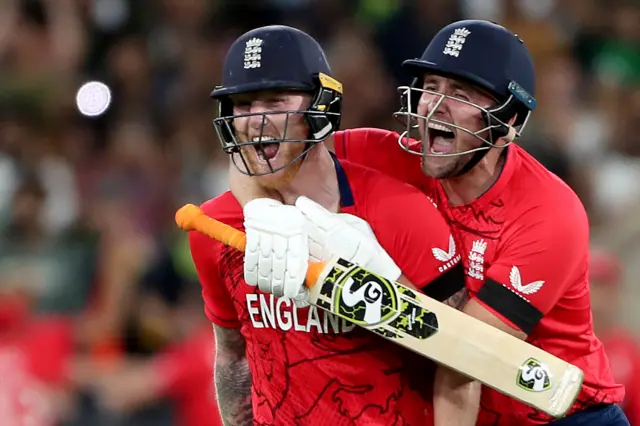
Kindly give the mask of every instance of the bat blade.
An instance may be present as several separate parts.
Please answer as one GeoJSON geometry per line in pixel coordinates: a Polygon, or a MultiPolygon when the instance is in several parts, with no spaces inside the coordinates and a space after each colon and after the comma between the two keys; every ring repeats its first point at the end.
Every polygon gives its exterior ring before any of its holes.
{"type": "Polygon", "coordinates": [[[398,283],[386,279],[343,259],[335,258],[330,260],[310,290],[310,302],[320,308],[369,330],[406,348],[482,383],[487,386],[557,418],[565,415],[574,403],[582,387],[583,373],[580,369],[561,359],[498,329],[398,283]]]}

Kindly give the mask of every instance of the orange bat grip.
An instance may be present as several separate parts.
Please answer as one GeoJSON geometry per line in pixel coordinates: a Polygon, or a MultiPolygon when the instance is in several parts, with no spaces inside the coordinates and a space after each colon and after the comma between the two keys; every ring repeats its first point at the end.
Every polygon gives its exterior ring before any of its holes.
{"type": "MultiPolygon", "coordinates": [[[[175,220],[178,227],[184,231],[196,231],[220,242],[228,246],[244,252],[246,247],[246,234],[226,224],[205,215],[203,211],[198,207],[192,204],[187,204],[179,209],[175,215],[175,220]]],[[[305,283],[308,288],[312,288],[317,282],[327,263],[328,262],[309,262],[305,283]]]]}

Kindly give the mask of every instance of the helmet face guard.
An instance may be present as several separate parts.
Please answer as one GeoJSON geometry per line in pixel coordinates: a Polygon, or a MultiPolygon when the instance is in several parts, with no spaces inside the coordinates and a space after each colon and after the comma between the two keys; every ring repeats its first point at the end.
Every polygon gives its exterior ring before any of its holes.
{"type": "Polygon", "coordinates": [[[471,158],[456,176],[469,172],[492,148],[502,148],[510,144],[521,135],[535,106],[535,70],[531,56],[523,42],[519,37],[500,25],[484,20],[464,20],[449,24],[437,33],[419,58],[404,61],[403,66],[408,68],[414,77],[412,85],[398,87],[401,98],[401,109],[393,115],[402,120],[405,128],[398,140],[399,145],[409,152],[427,157],[453,157],[471,154],[471,158]],[[421,88],[427,74],[437,75],[465,82],[492,96],[496,100],[492,106],[486,107],[445,94],[421,88]],[[460,152],[440,153],[425,149],[431,133],[441,131],[455,134],[462,132],[472,136],[481,142],[480,146],[460,152]],[[465,107],[474,107],[485,123],[479,129],[470,129],[438,119],[436,113],[445,101],[449,104],[459,103],[465,107]],[[422,95],[428,95],[432,101],[427,115],[418,114],[418,105],[422,95]],[[423,142],[419,150],[413,137],[423,142]],[[423,130],[422,137],[414,135],[416,130],[423,130]],[[500,137],[507,142],[498,144],[500,137]]]}
{"type": "Polygon", "coordinates": [[[281,110],[256,113],[248,113],[222,116],[213,120],[214,127],[222,146],[224,152],[232,155],[232,161],[241,173],[253,176],[258,176],[275,173],[287,167],[304,156],[316,144],[326,139],[335,129],[334,123],[339,122],[340,118],[340,112],[327,112],[308,110],[281,110]],[[274,143],[303,143],[308,144],[301,153],[289,162],[277,168],[273,168],[269,159],[265,158],[269,170],[262,173],[252,173],[242,151],[243,147],[252,147],[259,153],[264,153],[265,145],[274,143]],[[233,122],[237,118],[253,117],[254,116],[261,117],[260,134],[255,140],[242,142],[237,139],[233,122]],[[282,137],[265,139],[263,133],[270,117],[275,115],[286,115],[282,137]],[[309,128],[309,135],[305,138],[293,138],[288,136],[289,121],[292,116],[303,116],[309,128]]]}
{"type": "MultiPolygon", "coordinates": [[[[338,129],[341,117],[342,85],[336,80],[320,72],[315,79],[318,88],[315,92],[310,107],[305,110],[283,110],[254,113],[233,114],[233,103],[228,95],[219,99],[219,117],[214,119],[213,123],[224,152],[232,155],[232,161],[241,173],[253,176],[259,176],[274,173],[287,167],[302,158],[318,143],[324,141],[330,134],[338,129]],[[243,147],[253,147],[259,153],[264,153],[265,145],[276,143],[305,143],[306,147],[298,156],[280,167],[274,168],[269,159],[265,158],[269,170],[262,173],[252,173],[242,151],[243,147]],[[260,136],[250,141],[239,141],[232,121],[238,118],[255,117],[261,117],[260,136]],[[281,138],[270,138],[266,141],[263,137],[264,130],[271,117],[277,115],[286,115],[281,138]],[[302,116],[308,127],[309,131],[306,138],[296,138],[288,136],[289,123],[292,116],[302,116]]],[[[272,90],[287,90],[286,86],[281,88],[273,88],[272,90]]],[[[234,93],[248,93],[243,91],[238,91],[234,93]]]]}
{"type": "Polygon", "coordinates": [[[503,102],[495,101],[499,104],[492,108],[483,107],[475,103],[437,92],[417,87],[421,79],[416,79],[411,86],[403,86],[397,87],[401,97],[401,109],[394,113],[394,117],[404,122],[405,128],[398,138],[398,143],[406,152],[427,157],[455,157],[482,151],[487,151],[494,147],[505,147],[512,143],[514,139],[521,136],[530,116],[530,111],[527,112],[526,116],[517,127],[510,126],[508,122],[515,113],[514,108],[517,101],[515,95],[511,94],[507,100],[503,102]],[[460,152],[450,153],[439,153],[429,152],[426,145],[430,134],[430,128],[435,129],[460,131],[469,134],[482,142],[481,146],[460,152]],[[433,117],[445,99],[451,102],[457,102],[477,109],[484,119],[485,126],[477,130],[473,130],[433,117]],[[426,116],[418,113],[418,103],[424,94],[431,95],[435,101],[426,116]],[[500,146],[496,145],[497,140],[504,136],[508,141],[500,146]],[[422,140],[422,145],[418,148],[414,140],[422,140]],[[423,127],[423,136],[416,132],[421,126],[423,127]]]}

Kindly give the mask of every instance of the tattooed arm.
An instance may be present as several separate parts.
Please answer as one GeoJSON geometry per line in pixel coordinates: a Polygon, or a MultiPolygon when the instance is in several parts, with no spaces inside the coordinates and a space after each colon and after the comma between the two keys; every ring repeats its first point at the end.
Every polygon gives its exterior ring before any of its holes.
{"type": "Polygon", "coordinates": [[[456,293],[444,301],[443,303],[460,310],[463,308],[469,299],[469,294],[467,289],[468,288],[464,287],[456,293]]]}
{"type": "Polygon", "coordinates": [[[253,425],[253,416],[251,394],[252,379],[246,356],[246,343],[238,328],[226,328],[214,325],[214,329],[216,345],[216,353],[214,378],[219,408],[225,426],[236,426],[253,425]]]}

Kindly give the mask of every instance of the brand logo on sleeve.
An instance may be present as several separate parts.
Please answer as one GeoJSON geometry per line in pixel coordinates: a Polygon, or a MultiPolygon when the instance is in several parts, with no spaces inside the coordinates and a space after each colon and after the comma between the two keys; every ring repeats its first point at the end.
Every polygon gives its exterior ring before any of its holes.
{"type": "Polygon", "coordinates": [[[433,248],[432,251],[434,258],[444,264],[438,268],[440,272],[444,272],[457,264],[461,260],[461,255],[456,253],[456,244],[454,239],[452,235],[450,235],[448,251],[445,251],[439,248],[433,248]]]}
{"type": "Polygon", "coordinates": [[[535,293],[539,291],[542,287],[545,281],[536,281],[526,284],[522,284],[522,279],[521,274],[517,266],[513,266],[511,270],[509,278],[511,286],[519,293],[526,295],[530,295],[535,293]]]}

